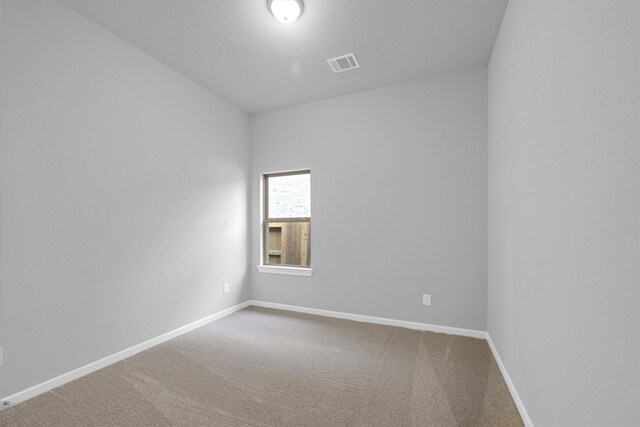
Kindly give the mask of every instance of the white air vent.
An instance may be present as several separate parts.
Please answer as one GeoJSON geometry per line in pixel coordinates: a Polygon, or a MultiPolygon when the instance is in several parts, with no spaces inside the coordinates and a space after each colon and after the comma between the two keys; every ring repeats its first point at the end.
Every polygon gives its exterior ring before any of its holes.
{"type": "Polygon", "coordinates": [[[360,67],[360,66],[353,52],[346,55],[341,56],[327,60],[327,61],[334,73],[338,73],[360,67]]]}

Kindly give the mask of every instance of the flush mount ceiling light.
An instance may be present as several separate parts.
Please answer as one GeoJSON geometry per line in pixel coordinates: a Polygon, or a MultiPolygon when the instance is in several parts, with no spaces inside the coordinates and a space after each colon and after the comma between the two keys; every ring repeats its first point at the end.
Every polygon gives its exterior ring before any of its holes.
{"type": "Polygon", "coordinates": [[[268,0],[267,3],[268,8],[276,19],[280,22],[286,24],[293,23],[301,15],[303,8],[302,0],[268,0]]]}

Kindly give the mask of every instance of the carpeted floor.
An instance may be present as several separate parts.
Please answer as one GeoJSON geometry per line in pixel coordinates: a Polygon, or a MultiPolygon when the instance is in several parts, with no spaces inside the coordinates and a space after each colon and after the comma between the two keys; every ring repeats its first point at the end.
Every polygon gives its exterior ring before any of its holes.
{"type": "Polygon", "coordinates": [[[0,412],[0,426],[101,426],[116,425],[139,426],[385,426],[523,426],[522,421],[489,348],[484,340],[260,308],[250,307],[25,402],[0,412]]]}

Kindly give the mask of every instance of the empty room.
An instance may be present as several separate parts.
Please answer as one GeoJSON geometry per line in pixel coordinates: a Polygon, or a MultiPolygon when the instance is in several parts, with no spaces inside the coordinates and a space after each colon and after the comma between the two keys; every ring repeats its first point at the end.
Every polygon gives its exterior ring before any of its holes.
{"type": "Polygon", "coordinates": [[[0,426],[121,426],[640,427],[640,0],[0,0],[0,426]]]}

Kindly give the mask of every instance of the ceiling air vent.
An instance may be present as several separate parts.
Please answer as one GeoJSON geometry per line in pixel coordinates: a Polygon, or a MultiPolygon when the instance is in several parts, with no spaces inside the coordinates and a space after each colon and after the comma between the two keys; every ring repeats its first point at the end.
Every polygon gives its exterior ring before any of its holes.
{"type": "Polygon", "coordinates": [[[327,61],[334,73],[338,73],[360,67],[360,66],[353,52],[349,54],[344,55],[327,60],[327,61]]]}

